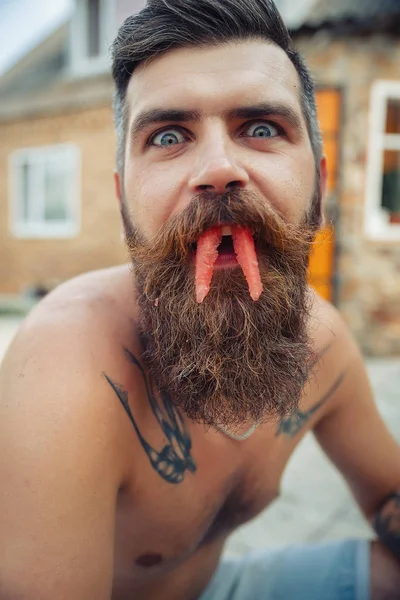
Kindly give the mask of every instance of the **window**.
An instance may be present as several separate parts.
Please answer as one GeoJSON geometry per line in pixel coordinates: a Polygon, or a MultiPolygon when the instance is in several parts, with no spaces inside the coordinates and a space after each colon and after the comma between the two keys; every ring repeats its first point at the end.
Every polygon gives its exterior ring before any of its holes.
{"type": "Polygon", "coordinates": [[[371,127],[370,132],[365,223],[366,234],[372,239],[381,240],[400,240],[400,81],[379,81],[373,86],[371,101],[371,127]]]}
{"type": "Polygon", "coordinates": [[[18,150],[10,158],[10,227],[12,232],[16,237],[25,238],[68,238],[77,235],[79,231],[80,197],[80,153],[78,147],[71,145],[59,145],[47,147],[18,150]]]}
{"type": "Polygon", "coordinates": [[[78,76],[84,76],[101,73],[110,69],[109,48],[116,34],[116,0],[75,0],[75,8],[71,22],[70,39],[70,63],[72,74],[78,76]]]}

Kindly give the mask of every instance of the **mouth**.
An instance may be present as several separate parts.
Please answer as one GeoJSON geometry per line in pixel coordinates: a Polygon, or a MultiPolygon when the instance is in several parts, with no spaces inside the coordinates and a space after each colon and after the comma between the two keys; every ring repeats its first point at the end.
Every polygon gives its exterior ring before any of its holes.
{"type": "Polygon", "coordinates": [[[254,238],[250,229],[236,225],[218,225],[204,232],[198,240],[195,258],[196,300],[200,305],[209,293],[214,267],[223,268],[241,267],[248,284],[251,297],[255,302],[259,299],[263,290],[254,238]]]}
{"type": "MultiPolygon", "coordinates": [[[[233,243],[232,232],[232,227],[228,225],[222,225],[222,240],[218,248],[218,257],[215,263],[215,267],[220,268],[232,267],[239,266],[233,243]]],[[[192,258],[195,257],[197,249],[197,242],[194,242],[190,247],[192,258]]],[[[257,238],[253,233],[253,237],[255,245],[257,249],[257,238]]]]}
{"type": "MultiPolygon", "coordinates": [[[[216,260],[214,265],[215,269],[226,268],[238,267],[239,266],[233,244],[233,240],[231,235],[223,235],[222,240],[218,248],[218,256],[216,260]]],[[[190,246],[191,252],[191,260],[195,260],[197,249],[197,241],[190,246]]]]}

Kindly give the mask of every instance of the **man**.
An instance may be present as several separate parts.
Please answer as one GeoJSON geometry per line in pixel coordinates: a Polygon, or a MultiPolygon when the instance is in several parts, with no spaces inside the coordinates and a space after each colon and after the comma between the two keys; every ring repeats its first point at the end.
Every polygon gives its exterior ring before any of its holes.
{"type": "Polygon", "coordinates": [[[0,465],[0,600],[237,600],[250,599],[359,600],[400,598],[400,451],[376,411],[360,355],[347,329],[334,308],[317,297],[306,285],[307,261],[314,235],[320,224],[326,174],[312,83],[308,70],[292,46],[286,29],[271,0],[149,0],[147,8],[124,23],[113,46],[113,71],[116,87],[115,107],[119,149],[116,182],[126,238],[133,265],[87,274],[64,284],[47,297],[24,322],[1,368],[0,465]],[[350,540],[324,545],[292,547],[246,557],[243,561],[221,561],[221,551],[230,532],[269,505],[278,495],[285,464],[306,432],[311,430],[345,477],[365,515],[377,529],[377,541],[350,540]]]}

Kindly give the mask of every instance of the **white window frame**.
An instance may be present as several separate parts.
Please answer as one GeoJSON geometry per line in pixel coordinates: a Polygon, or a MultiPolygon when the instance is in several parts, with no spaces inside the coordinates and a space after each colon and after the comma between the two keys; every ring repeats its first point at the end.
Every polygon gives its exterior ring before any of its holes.
{"type": "Polygon", "coordinates": [[[75,0],[75,8],[72,14],[72,18],[70,27],[69,46],[69,56],[70,74],[74,77],[82,77],[101,74],[110,70],[110,65],[109,48],[113,41],[117,33],[116,12],[116,0],[100,0],[100,45],[103,52],[97,57],[88,57],[88,50],[87,26],[88,14],[88,0],[75,0]]]}
{"type": "Polygon", "coordinates": [[[370,128],[368,155],[365,214],[364,227],[366,236],[371,240],[380,241],[400,241],[400,224],[391,223],[389,214],[381,207],[383,178],[384,152],[390,150],[400,151],[400,134],[387,134],[386,129],[388,100],[400,100],[400,81],[389,81],[381,80],[375,82],[371,91],[370,128]]]}
{"type": "Polygon", "coordinates": [[[74,144],[60,144],[56,145],[18,149],[9,156],[9,229],[16,238],[23,239],[68,239],[78,236],[81,230],[81,155],[80,148],[74,144]],[[34,192],[33,198],[37,198],[37,213],[39,217],[36,222],[23,222],[20,217],[21,195],[21,166],[28,161],[43,160],[50,154],[53,160],[58,152],[63,163],[68,158],[73,176],[69,186],[67,199],[69,206],[70,219],[64,222],[46,221],[40,218],[43,208],[42,182],[33,171],[30,183],[34,192]]]}

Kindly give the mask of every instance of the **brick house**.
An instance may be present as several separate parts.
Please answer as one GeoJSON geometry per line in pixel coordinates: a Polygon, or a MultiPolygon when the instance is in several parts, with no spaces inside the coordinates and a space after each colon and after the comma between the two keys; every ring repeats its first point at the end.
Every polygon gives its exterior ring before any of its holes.
{"type": "Polygon", "coordinates": [[[49,35],[0,78],[0,294],[19,294],[35,286],[49,288],[67,279],[89,270],[111,266],[128,260],[121,238],[120,220],[113,184],[116,145],[111,107],[112,87],[108,50],[120,23],[130,14],[144,6],[146,0],[77,0],[71,18],[49,35]]]}
{"type": "MultiPolygon", "coordinates": [[[[144,6],[146,0],[76,0],[76,6],[71,18],[33,49],[0,79],[0,294],[20,293],[33,286],[50,287],[80,273],[125,262],[128,258],[120,238],[120,224],[112,177],[115,159],[115,142],[111,106],[112,84],[106,50],[123,18],[144,6]]],[[[310,279],[319,292],[336,303],[367,354],[383,355],[400,354],[400,225],[398,221],[400,153],[400,8],[397,0],[353,0],[351,4],[343,0],[299,0],[295,11],[289,0],[278,0],[278,4],[287,20],[297,44],[313,70],[317,80],[319,114],[330,170],[327,210],[328,224],[320,236],[310,267],[310,279]]]]}
{"type": "Polygon", "coordinates": [[[335,301],[366,354],[375,355],[400,355],[400,2],[396,0],[334,0],[316,0],[292,29],[296,44],[307,60],[315,76],[319,91],[320,119],[331,169],[328,214],[334,219],[336,244],[332,275],[335,301]]]}

